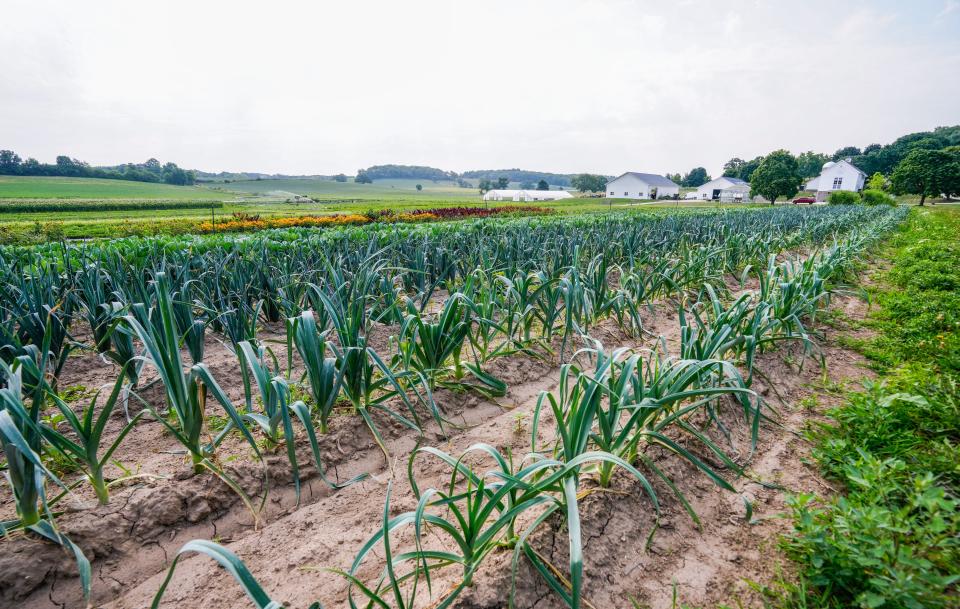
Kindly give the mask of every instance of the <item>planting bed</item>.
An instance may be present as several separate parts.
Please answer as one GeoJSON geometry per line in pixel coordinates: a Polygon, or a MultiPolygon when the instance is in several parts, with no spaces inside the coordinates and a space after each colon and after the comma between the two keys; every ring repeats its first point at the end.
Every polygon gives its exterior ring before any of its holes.
{"type": "Polygon", "coordinates": [[[128,241],[70,248],[3,250],[6,373],[4,446],[10,467],[31,468],[26,445],[42,460],[31,466],[50,500],[61,494],[57,480],[72,489],[39,516],[30,533],[20,529],[29,484],[0,500],[0,514],[9,530],[0,559],[0,604],[22,607],[85,606],[74,546],[91,562],[90,601],[95,606],[142,608],[153,602],[180,547],[193,539],[211,540],[237,554],[258,584],[240,574],[253,595],[207,556],[187,553],[179,563],[159,606],[240,607],[270,598],[294,607],[366,604],[362,585],[385,606],[506,607],[514,586],[516,607],[670,607],[674,591],[688,604],[758,603],[748,580],[764,582],[776,577],[784,491],[823,490],[826,483],[804,464],[805,445],[795,432],[811,414],[800,406],[818,388],[865,377],[857,357],[834,343],[821,318],[832,310],[857,320],[865,305],[837,290],[853,279],[856,256],[903,218],[897,209],[829,208],[662,215],[620,214],[582,218],[489,219],[458,225],[268,232],[256,237],[128,241]],[[101,456],[145,407],[104,468],[110,498],[101,506],[78,458],[57,452],[53,429],[73,440],[54,395],[78,413],[101,386],[97,414],[117,382],[118,394],[99,443],[101,456]],[[454,516],[458,509],[471,524],[458,543],[454,516]],[[30,366],[44,370],[46,381],[38,384],[30,366]],[[324,387],[323,371],[343,381],[324,387]],[[479,505],[492,506],[486,517],[469,510],[479,505]],[[384,570],[388,550],[396,568],[384,570]],[[205,416],[191,424],[190,409],[205,416]]]}

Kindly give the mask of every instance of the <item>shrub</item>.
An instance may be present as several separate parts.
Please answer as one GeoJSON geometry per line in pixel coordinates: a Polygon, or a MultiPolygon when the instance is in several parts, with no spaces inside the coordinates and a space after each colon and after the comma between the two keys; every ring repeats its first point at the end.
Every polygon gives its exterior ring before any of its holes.
{"type": "Polygon", "coordinates": [[[831,205],[851,205],[860,203],[861,201],[860,197],[857,193],[848,191],[834,191],[829,194],[828,199],[828,203],[831,205]]]}
{"type": "Polygon", "coordinates": [[[882,191],[871,189],[867,189],[862,192],[862,200],[865,205],[896,205],[896,201],[893,197],[882,191]]]}
{"type": "Polygon", "coordinates": [[[865,452],[847,462],[845,479],[857,490],[817,508],[812,495],[802,495],[791,500],[795,533],[786,543],[788,554],[803,561],[803,576],[817,588],[828,590],[841,606],[864,607],[883,609],[953,607],[951,588],[958,578],[953,569],[960,558],[960,544],[957,536],[960,531],[960,505],[937,486],[931,474],[910,474],[906,464],[896,459],[881,460],[865,452]]]}

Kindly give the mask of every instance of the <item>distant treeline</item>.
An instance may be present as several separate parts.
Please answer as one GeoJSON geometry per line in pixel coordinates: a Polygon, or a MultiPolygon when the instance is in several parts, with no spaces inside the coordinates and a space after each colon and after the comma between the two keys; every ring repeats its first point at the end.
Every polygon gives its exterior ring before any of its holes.
{"type": "Polygon", "coordinates": [[[509,182],[518,182],[522,184],[536,184],[542,180],[551,185],[565,187],[570,187],[572,175],[531,171],[519,169],[485,170],[478,170],[468,171],[461,174],[432,167],[390,164],[373,166],[357,171],[355,181],[359,183],[371,183],[376,180],[391,179],[408,179],[438,181],[454,181],[465,187],[471,186],[465,179],[484,180],[496,182],[504,178],[509,182]]]}
{"type": "Polygon", "coordinates": [[[223,202],[205,201],[123,201],[98,200],[94,201],[26,201],[4,202],[0,205],[0,214],[59,212],[116,211],[141,211],[183,209],[200,209],[223,208],[223,202]]]}
{"type": "Polygon", "coordinates": [[[31,157],[24,160],[12,150],[0,150],[0,175],[37,176],[74,177],[112,179],[179,185],[193,185],[197,179],[194,171],[185,170],[172,163],[161,164],[157,159],[152,158],[143,163],[137,164],[132,163],[115,166],[92,166],[85,162],[63,155],[57,157],[54,164],[42,163],[31,157]]]}
{"type": "MultiPolygon", "coordinates": [[[[960,125],[936,127],[933,131],[918,132],[905,135],[886,145],[871,144],[861,149],[855,146],[847,146],[839,149],[831,155],[809,151],[796,156],[800,176],[806,179],[818,176],[825,162],[849,158],[854,165],[869,176],[878,173],[888,177],[912,150],[940,150],[960,145],[960,125]]],[[[750,160],[733,158],[724,165],[724,176],[740,178],[749,182],[753,173],[765,158],[760,156],[750,160]]]]}
{"type": "Polygon", "coordinates": [[[536,183],[543,180],[552,185],[564,187],[570,187],[573,175],[531,171],[515,168],[513,169],[491,170],[475,170],[464,172],[460,177],[471,179],[484,179],[496,181],[501,178],[507,178],[509,182],[532,183],[536,183]]]}
{"type": "Polygon", "coordinates": [[[414,179],[436,181],[456,181],[459,176],[454,172],[446,171],[436,168],[424,166],[415,166],[387,164],[389,165],[377,165],[358,170],[355,181],[359,183],[369,183],[375,180],[392,179],[414,179]]]}

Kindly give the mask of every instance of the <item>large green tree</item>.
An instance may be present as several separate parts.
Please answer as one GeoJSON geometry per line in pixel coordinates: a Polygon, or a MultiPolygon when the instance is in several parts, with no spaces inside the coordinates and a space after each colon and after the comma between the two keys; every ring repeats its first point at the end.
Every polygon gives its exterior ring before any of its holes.
{"type": "Polygon", "coordinates": [[[691,187],[695,188],[700,186],[711,180],[711,178],[704,167],[696,167],[686,174],[680,181],[680,185],[686,187],[691,187]]]}
{"type": "Polygon", "coordinates": [[[801,178],[812,178],[819,175],[824,164],[830,160],[829,156],[825,154],[809,151],[801,153],[797,157],[798,170],[801,178]]]}
{"type": "Polygon", "coordinates": [[[0,150],[0,174],[7,175],[15,175],[20,172],[21,164],[21,158],[13,150],[0,150]]]}
{"type": "Polygon", "coordinates": [[[862,154],[861,150],[857,147],[853,146],[849,146],[838,149],[835,153],[832,158],[833,161],[837,161],[849,157],[854,157],[858,156],[862,154]]]}
{"type": "Polygon", "coordinates": [[[796,158],[785,150],[778,150],[765,157],[756,170],[752,172],[750,181],[751,187],[751,197],[759,195],[767,199],[773,205],[778,197],[791,198],[798,192],[802,181],[799,171],[796,158]]]}
{"type": "Polygon", "coordinates": [[[924,205],[926,198],[944,195],[951,197],[960,193],[960,155],[947,150],[931,150],[923,148],[915,148],[898,164],[891,177],[894,192],[898,194],[920,194],[920,206],[924,205]]]}
{"type": "Polygon", "coordinates": [[[585,173],[574,176],[571,180],[571,186],[579,192],[605,192],[607,183],[607,177],[602,175],[585,173]]]}
{"type": "Polygon", "coordinates": [[[548,184],[546,180],[542,179],[537,183],[536,189],[540,191],[545,191],[550,190],[549,184],[548,184]]]}
{"type": "Polygon", "coordinates": [[[762,155],[748,161],[736,157],[728,161],[724,166],[723,176],[739,178],[745,181],[750,181],[753,173],[759,166],[764,159],[762,155]]]}

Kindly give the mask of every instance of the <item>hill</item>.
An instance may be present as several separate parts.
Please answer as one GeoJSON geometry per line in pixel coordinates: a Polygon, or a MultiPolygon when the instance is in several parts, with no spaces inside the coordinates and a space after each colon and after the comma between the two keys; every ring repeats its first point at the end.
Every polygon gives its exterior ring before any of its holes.
{"type": "Polygon", "coordinates": [[[179,186],[157,183],[110,179],[64,177],[10,176],[0,175],[0,199],[130,199],[187,200],[223,200],[230,197],[230,194],[192,186],[179,186]]]}

